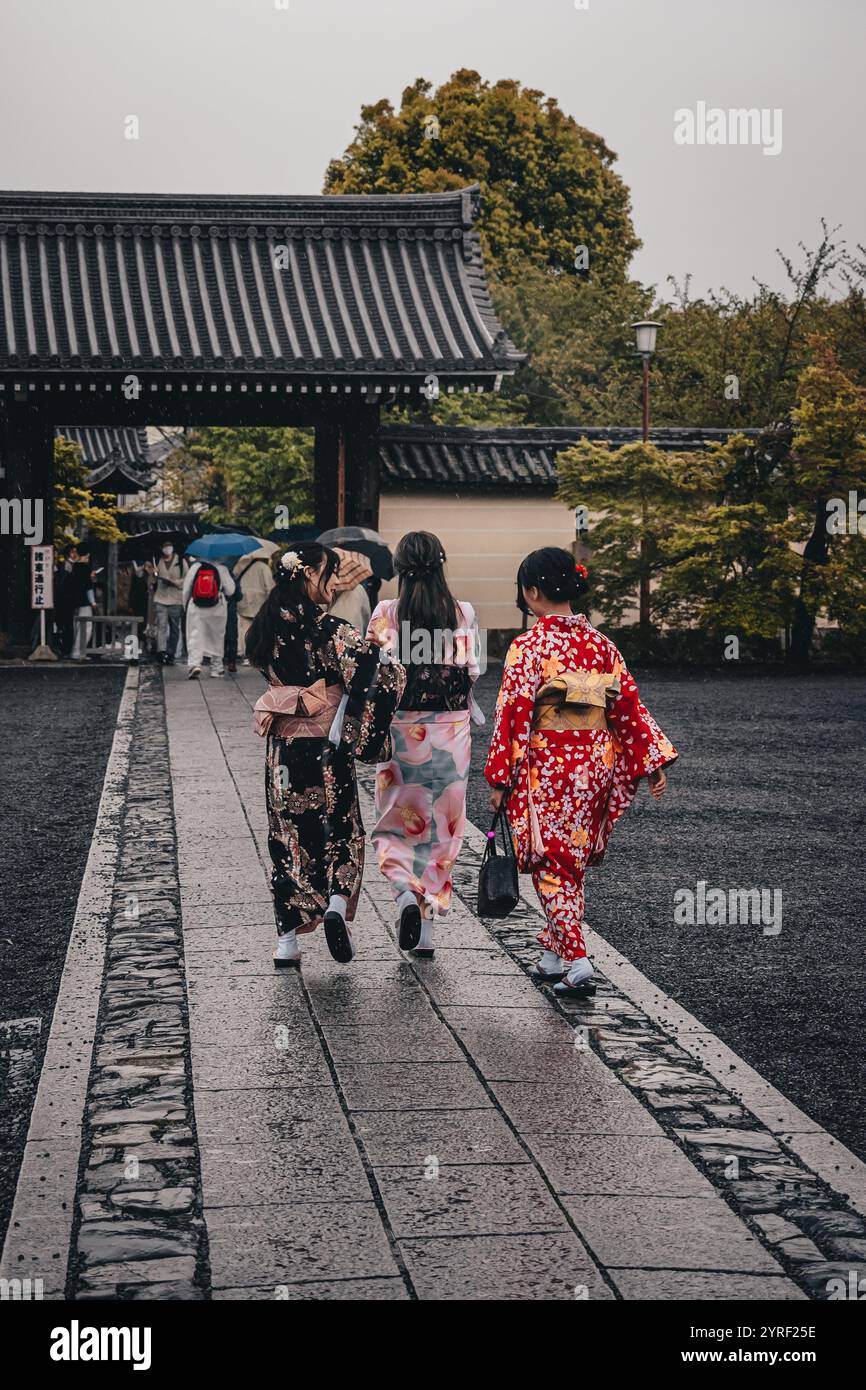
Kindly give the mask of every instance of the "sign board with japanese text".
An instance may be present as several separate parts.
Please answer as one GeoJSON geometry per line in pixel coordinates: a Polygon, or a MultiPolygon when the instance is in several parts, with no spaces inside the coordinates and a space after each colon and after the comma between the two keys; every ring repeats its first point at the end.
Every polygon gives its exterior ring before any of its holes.
{"type": "Polygon", "coordinates": [[[54,545],[31,546],[31,605],[33,609],[40,610],[53,608],[54,545]]]}

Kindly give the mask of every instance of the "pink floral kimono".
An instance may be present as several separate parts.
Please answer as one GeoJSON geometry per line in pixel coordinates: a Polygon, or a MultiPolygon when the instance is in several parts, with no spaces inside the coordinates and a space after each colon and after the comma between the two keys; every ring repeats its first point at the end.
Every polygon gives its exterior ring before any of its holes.
{"type": "Polygon", "coordinates": [[[634,799],[640,778],[674,761],[678,754],[640,700],[637,687],[615,645],[583,616],[547,615],[514,640],[507,654],[485,774],[490,785],[511,787],[506,808],[521,872],[530,872],[548,922],[536,939],[567,962],[586,955],[583,930],[585,868],[602,861],[613,826],[634,799]]]}
{"type": "MultiPolygon", "coordinates": [[[[461,849],[466,823],[466,792],[471,756],[471,721],[484,722],[470,692],[478,674],[478,635],[474,612],[468,603],[458,604],[459,623],[442,661],[412,661],[410,652],[401,653],[407,661],[407,686],[390,727],[392,755],[389,761],[377,765],[375,792],[376,822],[370,834],[381,870],[391,883],[395,899],[409,889],[421,899],[422,918],[442,917],[450,907],[453,865],[461,849]]],[[[385,650],[395,658],[400,648],[396,599],[379,603],[371,618],[367,636],[383,643],[385,650]]]]}

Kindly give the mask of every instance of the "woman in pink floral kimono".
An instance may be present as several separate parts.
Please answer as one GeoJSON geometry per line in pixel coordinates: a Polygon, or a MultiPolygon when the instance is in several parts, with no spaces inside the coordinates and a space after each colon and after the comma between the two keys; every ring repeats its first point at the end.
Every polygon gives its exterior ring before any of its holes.
{"type": "Polygon", "coordinates": [[[484,721],[472,697],[472,684],[478,676],[478,635],[473,607],[452,597],[443,572],[446,557],[438,538],[426,531],[405,534],[396,548],[394,561],[399,580],[398,599],[381,602],[372,614],[367,635],[406,666],[407,684],[390,728],[392,757],[378,765],[376,780],[376,822],[371,835],[381,869],[392,885],[399,913],[398,934],[400,948],[427,959],[433,955],[433,919],[448,913],[452,889],[451,870],[461,848],[466,822],[466,791],[471,755],[470,720],[484,721]]]}
{"type": "Polygon", "coordinates": [[[549,547],[530,553],[519,566],[518,585],[527,609],[537,618],[532,628],[515,639],[507,653],[485,775],[492,787],[491,806],[497,810],[507,793],[506,809],[521,872],[530,872],[548,921],[537,938],[544,949],[535,977],[553,983],[558,994],[583,993],[592,974],[582,931],[585,867],[601,863],[614,824],[633,801],[640,779],[646,776],[652,795],[660,801],[666,787],[665,769],[678,755],[638,697],[638,689],[615,645],[570,606],[587,588],[587,571],[564,550],[549,547]]]}

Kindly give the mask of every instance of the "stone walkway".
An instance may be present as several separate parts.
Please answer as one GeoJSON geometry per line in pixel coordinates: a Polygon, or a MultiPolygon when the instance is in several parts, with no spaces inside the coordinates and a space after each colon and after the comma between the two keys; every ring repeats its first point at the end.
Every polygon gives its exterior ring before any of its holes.
{"type": "MultiPolygon", "coordinates": [[[[51,1183],[34,1228],[24,1199],[11,1226],[1,1272],[45,1276],[47,1297],[334,1299],[795,1299],[827,1297],[827,1280],[866,1272],[863,1169],[838,1145],[839,1184],[828,1184],[826,1162],[805,1160],[830,1138],[768,1087],[751,1110],[709,1035],[672,1008],[670,1021],[634,987],[635,972],[595,937],[590,945],[619,983],[603,978],[594,1001],[561,1006],[527,979],[539,914],[530,892],[505,922],[482,924],[471,910],[483,837],[472,829],[457,873],[455,909],[439,930],[432,963],[401,956],[394,941],[392,897],[369,854],[351,966],[333,963],[320,932],[303,939],[304,973],[273,972],[262,744],[251,731],[251,705],[262,687],[256,675],[188,683],[182,670],[160,673],[142,667],[78,1166],[77,1199],[67,1264],[68,1201],[49,1258],[45,1240],[62,1187],[51,1183]]],[[[43,1120],[33,1142],[57,1144],[69,1169],[76,1155],[68,1118],[54,1140],[43,1120]]],[[[363,776],[364,822],[370,821],[370,776],[363,776]]]]}

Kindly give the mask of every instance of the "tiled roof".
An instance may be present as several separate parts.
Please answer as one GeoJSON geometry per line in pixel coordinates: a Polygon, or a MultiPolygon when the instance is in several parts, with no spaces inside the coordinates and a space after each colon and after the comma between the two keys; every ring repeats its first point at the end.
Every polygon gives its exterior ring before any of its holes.
{"type": "Polygon", "coordinates": [[[85,427],[61,426],[55,431],[79,445],[83,461],[89,470],[88,487],[123,493],[131,493],[149,489],[155,482],[151,469],[177,446],[173,441],[162,439],[157,443],[149,443],[146,428],[117,428],[97,426],[85,427]]]}
{"type": "MultiPolygon", "coordinates": [[[[613,448],[641,439],[641,429],[625,427],[537,427],[455,428],[414,425],[382,427],[379,434],[382,485],[387,488],[464,488],[553,489],[556,484],[556,454],[583,439],[608,440],[613,448]]],[[[651,431],[651,441],[665,451],[701,451],[729,437],[731,430],[662,427],[651,431]]]]}
{"type": "Polygon", "coordinates": [[[423,195],[271,197],[217,197],[48,193],[0,193],[0,369],[121,371],[156,369],[170,373],[271,371],[286,374],[451,374],[477,380],[512,371],[523,360],[495,317],[486,286],[479,240],[473,224],[478,208],[478,189],[423,195]]]}
{"type": "Polygon", "coordinates": [[[198,536],[202,530],[198,514],[190,512],[143,512],[134,511],[118,513],[118,525],[129,536],[163,535],[198,536]]]}

